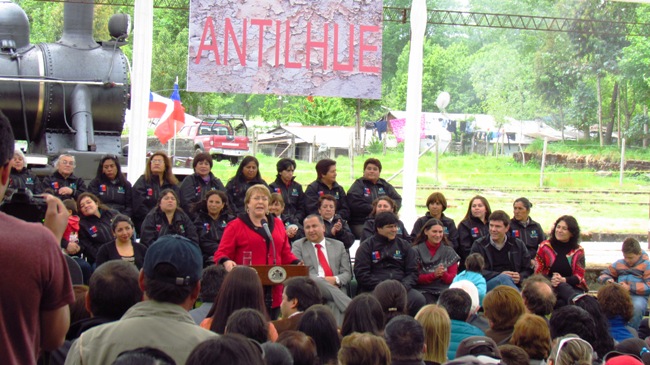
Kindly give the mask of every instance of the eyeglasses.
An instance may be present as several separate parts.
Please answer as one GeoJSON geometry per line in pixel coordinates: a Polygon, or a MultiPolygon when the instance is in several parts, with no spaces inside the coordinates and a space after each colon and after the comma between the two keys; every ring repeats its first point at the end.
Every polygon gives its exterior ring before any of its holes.
{"type": "Polygon", "coordinates": [[[67,160],[62,160],[61,159],[60,164],[70,166],[75,166],[75,161],[67,160]]]}
{"type": "Polygon", "coordinates": [[[164,164],[165,162],[164,160],[158,159],[153,159],[152,158],[151,163],[158,164],[164,164]]]}

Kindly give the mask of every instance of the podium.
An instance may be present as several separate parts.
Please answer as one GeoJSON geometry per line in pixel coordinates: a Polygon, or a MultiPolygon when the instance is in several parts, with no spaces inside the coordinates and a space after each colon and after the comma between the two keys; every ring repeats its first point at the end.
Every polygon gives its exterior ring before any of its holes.
{"type": "Polygon", "coordinates": [[[272,288],[281,284],[289,278],[309,275],[309,267],[302,265],[250,265],[249,267],[255,270],[262,283],[264,290],[264,294],[267,311],[273,321],[277,315],[272,310],[272,288]]]}

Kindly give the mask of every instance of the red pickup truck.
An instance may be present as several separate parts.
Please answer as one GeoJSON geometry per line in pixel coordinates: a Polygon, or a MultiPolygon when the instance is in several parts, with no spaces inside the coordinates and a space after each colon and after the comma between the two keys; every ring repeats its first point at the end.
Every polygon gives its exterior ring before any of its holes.
{"type": "Polygon", "coordinates": [[[194,154],[205,152],[209,153],[215,161],[228,160],[235,166],[243,156],[250,154],[250,141],[248,135],[248,129],[242,115],[217,115],[204,117],[202,121],[194,124],[184,126],[179,132],[179,134],[194,139],[194,154]]]}

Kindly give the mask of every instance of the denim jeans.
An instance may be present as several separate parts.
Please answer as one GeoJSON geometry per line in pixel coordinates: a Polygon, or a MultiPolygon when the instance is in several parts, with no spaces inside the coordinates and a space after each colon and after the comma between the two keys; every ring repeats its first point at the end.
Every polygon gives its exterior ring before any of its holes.
{"type": "Polygon", "coordinates": [[[637,331],[644,314],[647,309],[648,305],[648,296],[641,296],[632,294],[631,296],[634,309],[634,313],[632,318],[629,323],[629,326],[633,327],[637,331]]]}
{"type": "Polygon", "coordinates": [[[503,285],[509,286],[519,291],[519,289],[511,277],[505,274],[502,273],[487,281],[487,292],[488,292],[495,288],[496,286],[503,285]]]}

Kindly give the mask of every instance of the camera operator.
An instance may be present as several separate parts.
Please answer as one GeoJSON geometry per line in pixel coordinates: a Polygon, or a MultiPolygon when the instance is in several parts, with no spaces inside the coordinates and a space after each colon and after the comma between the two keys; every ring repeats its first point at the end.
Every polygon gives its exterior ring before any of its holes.
{"type": "MultiPolygon", "coordinates": [[[[40,350],[53,350],[62,345],[69,326],[70,318],[68,306],[74,301],[74,297],[68,268],[59,246],[59,242],[67,224],[67,212],[61,201],[53,196],[46,196],[47,210],[45,217],[45,228],[42,224],[26,222],[0,212],[0,258],[0,292],[2,296],[0,303],[0,349],[0,364],[35,364],[40,350]]],[[[0,112],[0,200],[3,200],[10,178],[11,163],[14,153],[14,140],[12,128],[6,116],[0,112]]]]}

